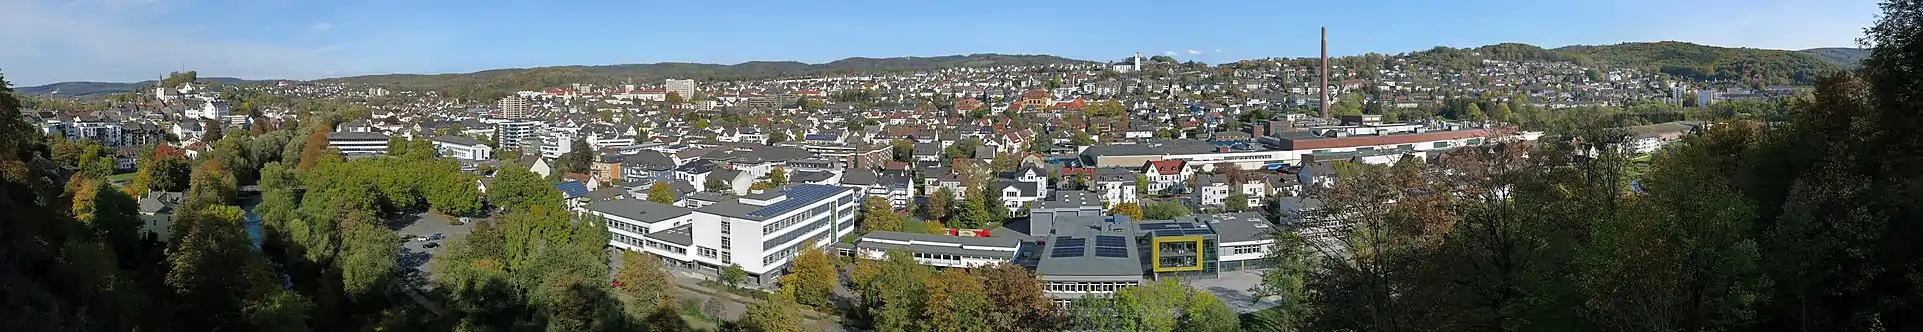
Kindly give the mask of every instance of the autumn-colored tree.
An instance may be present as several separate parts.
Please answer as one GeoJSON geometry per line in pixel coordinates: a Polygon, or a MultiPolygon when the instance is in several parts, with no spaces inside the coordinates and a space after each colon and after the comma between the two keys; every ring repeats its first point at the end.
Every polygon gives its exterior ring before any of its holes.
{"type": "Polygon", "coordinates": [[[318,128],[307,136],[300,151],[299,160],[297,170],[307,170],[312,168],[317,164],[328,158],[338,158],[338,155],[331,155],[328,145],[328,140],[327,135],[330,128],[318,128]]]}
{"type": "Polygon", "coordinates": [[[666,183],[658,181],[650,185],[646,199],[652,202],[666,204],[674,204],[674,199],[672,191],[666,183]]]}
{"type": "Polygon", "coordinates": [[[949,217],[949,210],[952,204],[954,197],[954,193],[948,188],[944,187],[936,191],[934,195],[929,196],[921,210],[927,220],[940,221],[949,217]]]}
{"type": "Polygon", "coordinates": [[[900,231],[902,227],[902,217],[896,214],[889,202],[885,198],[871,196],[865,199],[863,206],[864,210],[860,225],[863,232],[879,231],[900,231]]]}
{"type": "Polygon", "coordinates": [[[808,240],[802,244],[804,248],[794,258],[790,273],[781,277],[782,291],[792,293],[796,302],[805,305],[821,307],[830,306],[829,297],[838,281],[839,274],[827,253],[808,240]]]}
{"type": "Polygon", "coordinates": [[[661,265],[661,258],[650,254],[623,250],[620,257],[622,266],[616,273],[614,279],[617,285],[616,289],[626,304],[626,310],[630,317],[639,318],[654,314],[660,308],[675,304],[679,292],[675,281],[661,265]]]}
{"type": "Polygon", "coordinates": [[[751,305],[743,315],[739,323],[748,331],[771,332],[797,332],[806,331],[798,306],[794,301],[793,295],[786,292],[778,292],[767,300],[751,305]]]}
{"type": "Polygon", "coordinates": [[[1135,221],[1144,220],[1142,211],[1138,203],[1132,202],[1118,204],[1111,209],[1111,215],[1120,216],[1127,216],[1135,221]]]}

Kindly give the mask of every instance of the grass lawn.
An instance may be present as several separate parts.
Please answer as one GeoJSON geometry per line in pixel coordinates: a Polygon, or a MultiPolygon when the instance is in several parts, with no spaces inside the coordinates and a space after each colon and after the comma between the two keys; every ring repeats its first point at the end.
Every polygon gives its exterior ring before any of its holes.
{"type": "Polygon", "coordinates": [[[106,178],[111,183],[125,183],[135,178],[137,174],[136,172],[131,172],[125,173],[111,175],[106,178]]]}
{"type": "Polygon", "coordinates": [[[718,325],[702,318],[688,315],[681,315],[681,317],[687,325],[692,331],[716,331],[720,328],[718,325]]]}
{"type": "Polygon", "coordinates": [[[902,226],[902,232],[909,233],[925,233],[926,228],[924,222],[905,222],[902,226]]]}

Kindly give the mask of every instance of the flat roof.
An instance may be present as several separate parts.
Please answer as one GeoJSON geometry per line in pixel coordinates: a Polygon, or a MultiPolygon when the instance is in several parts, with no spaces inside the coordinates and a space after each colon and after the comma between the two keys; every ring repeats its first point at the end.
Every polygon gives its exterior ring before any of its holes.
{"type": "Polygon", "coordinates": [[[1095,194],[1084,191],[1073,191],[1059,190],[1052,193],[1052,198],[1036,202],[1035,209],[1076,209],[1088,207],[1094,207],[1099,208],[1102,204],[1101,198],[1095,194]]]}
{"type": "Polygon", "coordinates": [[[682,246],[690,246],[693,244],[691,228],[693,224],[688,224],[674,227],[657,232],[644,235],[649,238],[682,246]]]}
{"type": "Polygon", "coordinates": [[[764,220],[791,212],[801,208],[853,190],[852,188],[813,184],[800,183],[791,184],[763,193],[761,197],[785,195],[785,199],[764,206],[742,203],[740,198],[720,201],[712,205],[705,206],[695,211],[743,219],[758,220],[764,220]]]}
{"type": "Polygon", "coordinates": [[[1021,244],[1021,240],[1009,238],[972,237],[884,231],[873,231],[861,237],[863,240],[874,239],[936,244],[952,244],[966,246],[1008,248],[1018,248],[1021,244]]]}
{"type": "Polygon", "coordinates": [[[1060,280],[1086,280],[1077,277],[1095,277],[1102,280],[1140,280],[1145,270],[1136,253],[1137,247],[1132,229],[1125,220],[1091,216],[1065,216],[1055,218],[1055,234],[1047,236],[1036,271],[1038,278],[1060,280]]]}
{"type": "Polygon", "coordinates": [[[1240,213],[1227,213],[1197,216],[1217,233],[1219,243],[1227,243],[1257,241],[1267,240],[1271,239],[1271,232],[1274,228],[1273,224],[1260,214],[1251,212],[1244,212],[1240,213]]]}
{"type": "Polygon", "coordinates": [[[1013,259],[1019,252],[1022,240],[999,238],[981,238],[880,231],[876,231],[864,236],[857,245],[858,248],[884,250],[903,250],[913,252],[947,254],[982,257],[1005,258],[1013,259]],[[983,249],[985,248],[994,248],[1003,250],[983,249]]]}
{"type": "Polygon", "coordinates": [[[684,216],[691,214],[693,210],[685,208],[634,198],[627,198],[607,201],[596,202],[588,206],[589,210],[646,223],[653,223],[684,216]]]}

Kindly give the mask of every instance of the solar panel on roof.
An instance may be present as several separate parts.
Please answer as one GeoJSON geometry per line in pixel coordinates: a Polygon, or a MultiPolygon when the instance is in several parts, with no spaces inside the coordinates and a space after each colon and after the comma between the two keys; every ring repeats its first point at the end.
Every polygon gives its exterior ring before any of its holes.
{"type": "Polygon", "coordinates": [[[1056,248],[1051,253],[1051,258],[1070,258],[1083,256],[1084,251],[1082,247],[1077,247],[1073,248],[1056,248]]]}
{"type": "Polygon", "coordinates": [[[1098,247],[1095,254],[1097,257],[1114,258],[1129,258],[1127,249],[1098,247]]]}
{"type": "Polygon", "coordinates": [[[1109,236],[1103,235],[1101,236],[1096,236],[1096,240],[1097,246],[1112,247],[1126,247],[1126,238],[1119,236],[1109,236]]]}
{"type": "Polygon", "coordinates": [[[771,217],[821,200],[840,192],[840,187],[810,184],[797,184],[783,192],[788,198],[784,200],[764,207],[748,214],[757,217],[771,217]]]}

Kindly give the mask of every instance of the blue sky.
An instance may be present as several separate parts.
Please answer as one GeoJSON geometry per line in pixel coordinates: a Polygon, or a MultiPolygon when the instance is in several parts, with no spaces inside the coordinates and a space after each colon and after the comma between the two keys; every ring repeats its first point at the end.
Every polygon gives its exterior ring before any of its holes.
{"type": "Polygon", "coordinates": [[[1319,1],[997,1],[696,1],[192,0],[0,0],[0,72],[18,87],[66,81],[139,81],[186,67],[204,76],[299,79],[390,73],[446,73],[517,67],[667,62],[736,63],[757,60],[790,60],[817,63],[848,57],[932,56],[977,53],[1048,54],[1080,59],[1111,60],[1137,52],[1215,63],[1262,57],[1316,56],[1317,27],[1329,26],[1330,55],[1406,52],[1440,46],[1466,47],[1513,41],[1545,46],[1674,40],[1714,45],[1782,49],[1852,46],[1879,11],[1872,0],[1731,0],[1499,1],[1495,0],[1319,1]]]}

